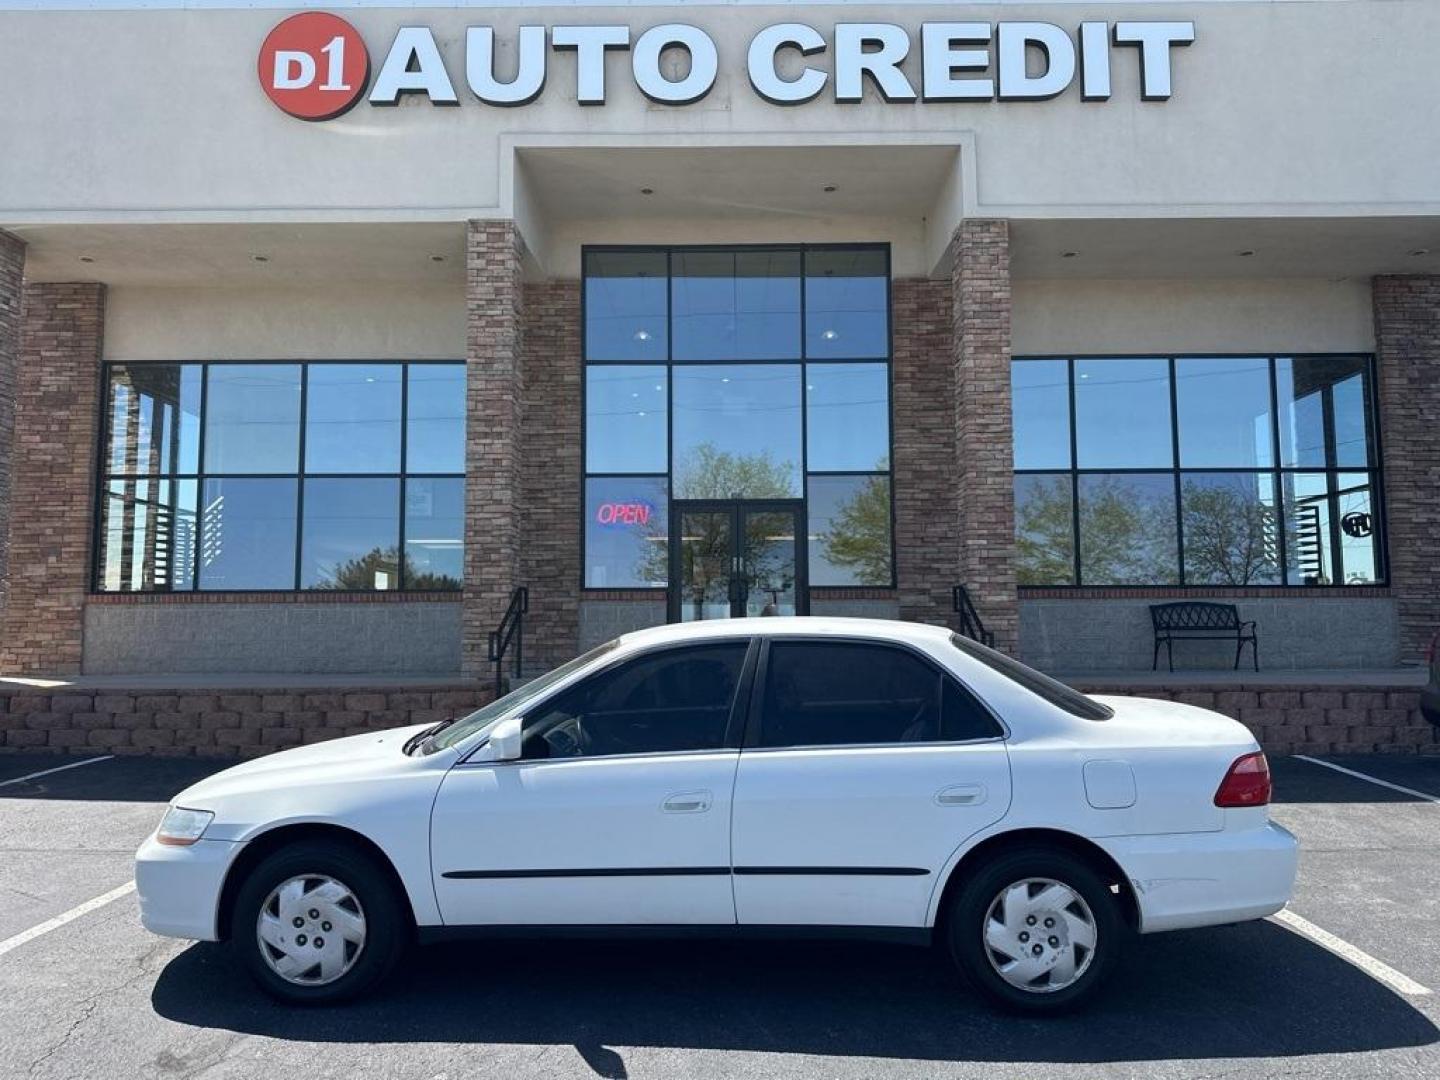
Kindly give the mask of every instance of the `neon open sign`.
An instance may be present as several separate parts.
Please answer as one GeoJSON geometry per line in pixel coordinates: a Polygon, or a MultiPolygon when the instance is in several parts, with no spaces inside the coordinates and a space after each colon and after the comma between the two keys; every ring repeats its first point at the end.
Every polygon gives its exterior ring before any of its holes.
{"type": "Polygon", "coordinates": [[[619,526],[648,525],[653,509],[650,504],[643,502],[607,502],[599,505],[596,512],[596,520],[598,524],[606,526],[619,526]]]}

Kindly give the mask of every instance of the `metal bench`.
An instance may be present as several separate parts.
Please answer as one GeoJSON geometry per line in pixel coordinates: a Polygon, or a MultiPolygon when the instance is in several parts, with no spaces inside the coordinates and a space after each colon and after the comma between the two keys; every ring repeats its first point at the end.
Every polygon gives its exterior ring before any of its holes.
{"type": "Polygon", "coordinates": [[[1158,655],[1162,645],[1166,647],[1169,670],[1173,672],[1173,645],[1176,640],[1233,640],[1236,644],[1234,669],[1238,669],[1244,646],[1247,642],[1251,645],[1254,670],[1258,672],[1258,646],[1255,621],[1241,621],[1236,605],[1202,602],[1178,602],[1150,606],[1154,635],[1152,670],[1158,669],[1158,655]]]}

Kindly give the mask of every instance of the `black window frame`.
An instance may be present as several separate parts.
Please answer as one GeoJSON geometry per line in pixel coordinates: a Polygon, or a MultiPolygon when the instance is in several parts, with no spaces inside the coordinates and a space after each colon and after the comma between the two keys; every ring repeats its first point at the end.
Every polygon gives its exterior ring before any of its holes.
{"type": "MultiPolygon", "coordinates": [[[[899,747],[915,749],[930,747],[958,747],[1007,741],[1011,736],[1010,727],[989,703],[952,670],[925,651],[907,642],[878,639],[864,636],[817,634],[773,634],[761,637],[755,669],[749,691],[748,715],[742,749],[746,753],[773,753],[899,747]],[[937,689],[947,680],[976,704],[995,726],[995,734],[960,740],[940,739],[906,742],[836,743],[778,746],[769,746],[761,744],[765,719],[765,695],[772,647],[777,644],[836,645],[871,647],[900,652],[917,659],[932,670],[937,678],[937,689]]],[[[943,711],[943,694],[939,694],[939,706],[943,711]]]]}
{"type": "MultiPolygon", "coordinates": [[[[588,551],[586,510],[589,480],[644,479],[663,481],[666,489],[668,531],[674,533],[677,501],[674,489],[674,373],[677,368],[712,366],[793,365],[800,369],[800,496],[793,501],[802,511],[808,536],[810,521],[809,481],[811,476],[850,478],[886,477],[889,485],[890,574],[887,582],[834,586],[807,586],[807,592],[817,588],[869,588],[893,590],[898,587],[896,548],[894,369],[894,283],[891,245],[887,242],[825,243],[693,244],[597,244],[581,246],[579,362],[580,366],[580,493],[578,503],[579,585],[582,595],[622,590],[666,596],[678,583],[669,580],[665,585],[590,585],[587,580],[588,551]],[[675,253],[693,252],[757,252],[790,251],[800,252],[799,354],[794,358],[769,360],[677,361],[674,356],[673,291],[675,253]],[[883,253],[885,289],[887,350],[885,357],[809,358],[806,340],[806,254],[813,252],[870,250],[883,253]],[[886,373],[888,448],[886,471],[809,470],[807,364],[824,364],[884,364],[886,373]],[[610,253],[663,253],[666,258],[666,351],[664,360],[590,360],[588,350],[587,282],[590,255],[610,253]],[[588,472],[586,457],[588,437],[588,369],[592,367],[659,367],[665,370],[666,421],[665,471],[661,473],[588,472]]],[[[808,546],[808,541],[799,539],[798,546],[808,546]]]]}
{"type": "MultiPolygon", "coordinates": [[[[577,762],[736,752],[741,751],[751,708],[752,691],[762,640],[752,635],[717,635],[679,642],[672,642],[610,658],[577,678],[567,681],[536,701],[528,703],[523,716],[539,715],[559,698],[575,691],[591,680],[605,677],[630,664],[650,660],[665,654],[699,649],[739,645],[745,649],[725,733],[720,746],[702,749],[649,751],[563,758],[521,758],[505,762],[478,762],[472,764],[534,766],[577,762]]],[[[617,640],[609,644],[611,648],[618,644],[617,640]]]]}
{"type": "MultiPolygon", "coordinates": [[[[1039,361],[1058,361],[1066,363],[1069,419],[1069,467],[1012,468],[1012,476],[1056,476],[1069,481],[1071,523],[1071,581],[1021,584],[1020,589],[1075,590],[1189,591],[1199,593],[1222,593],[1235,590],[1292,590],[1388,588],[1389,584],[1388,534],[1378,392],[1378,373],[1375,354],[1357,350],[1328,352],[1259,350],[1251,352],[1192,352],[1029,354],[1012,356],[1011,365],[1039,361]],[[1088,583],[1084,580],[1081,544],[1080,476],[1084,475],[1171,476],[1175,491],[1176,581],[1128,584],[1088,583]],[[1169,466],[1129,468],[1079,467],[1076,398],[1076,361],[1162,360],[1168,364],[1171,458],[1169,466]],[[1274,489],[1277,512],[1278,581],[1237,584],[1186,581],[1185,564],[1183,480],[1187,475],[1269,476],[1274,489]],[[1175,362],[1190,359],[1266,361],[1269,372],[1271,465],[1242,467],[1185,466],[1180,459],[1179,399],[1175,362]],[[1285,511],[1284,476],[1323,473],[1332,498],[1341,493],[1340,474],[1367,474],[1374,525],[1376,580],[1351,584],[1336,579],[1321,586],[1290,582],[1288,561],[1290,544],[1285,511]],[[1326,463],[1322,466],[1282,465],[1280,410],[1277,361],[1311,359],[1355,359],[1362,362],[1368,406],[1365,417],[1368,463],[1364,466],[1339,466],[1336,458],[1332,414],[1325,413],[1326,463]]],[[[1331,578],[1342,564],[1338,515],[1330,515],[1328,544],[1331,578]]]]}
{"type": "MultiPolygon", "coordinates": [[[[460,480],[463,492],[466,479],[463,456],[459,472],[407,472],[409,433],[409,384],[412,367],[439,367],[467,368],[464,359],[422,358],[359,358],[303,359],[287,357],[260,359],[235,358],[195,360],[135,361],[109,360],[102,363],[100,373],[98,441],[93,508],[89,593],[102,596],[237,595],[292,594],[315,595],[384,595],[407,592],[454,596],[463,590],[463,553],[461,581],[454,587],[413,590],[405,579],[406,507],[410,480],[460,480]],[[393,590],[306,588],[301,585],[306,480],[395,480],[397,485],[397,585],[393,590]],[[251,589],[206,589],[201,587],[200,520],[206,480],[294,480],[296,487],[294,562],[291,585],[251,589]],[[388,366],[401,368],[399,472],[310,472],[305,469],[305,446],[308,417],[309,368],[326,366],[388,366]],[[233,472],[211,473],[205,469],[206,418],[210,368],[230,366],[265,366],[300,368],[300,398],[296,471],[280,473],[233,472]],[[103,588],[104,514],[112,481],[143,481],[152,483],[194,481],[197,493],[195,550],[189,588],[138,590],[103,588]],[[199,367],[201,372],[196,465],[194,472],[158,473],[116,473],[109,470],[113,418],[110,400],[113,371],[147,366],[199,367]]],[[[462,553],[465,540],[462,517],[462,553]]]]}

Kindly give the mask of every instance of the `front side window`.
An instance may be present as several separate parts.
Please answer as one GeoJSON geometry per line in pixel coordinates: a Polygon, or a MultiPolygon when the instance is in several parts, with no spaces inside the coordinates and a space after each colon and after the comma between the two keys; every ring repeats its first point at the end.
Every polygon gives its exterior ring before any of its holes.
{"type": "Polygon", "coordinates": [[[892,587],[889,256],[883,245],[781,246],[737,248],[589,249],[584,253],[585,469],[584,587],[665,589],[669,584],[668,530],[691,518],[671,512],[670,501],[795,501],[804,505],[811,585],[892,587]]]}
{"type": "Polygon", "coordinates": [[[1021,586],[1186,586],[1367,585],[1384,581],[1378,504],[1379,464],[1374,436],[1372,364],[1363,356],[1018,358],[1012,363],[1017,574],[1021,586]]]}
{"type": "Polygon", "coordinates": [[[956,741],[997,736],[1001,732],[987,711],[952,678],[910,651],[894,646],[840,641],[772,642],[767,659],[759,746],[778,748],[956,741]]]}
{"type": "Polygon", "coordinates": [[[459,589],[462,578],[465,369],[460,363],[211,363],[110,365],[107,369],[107,408],[95,587],[102,592],[329,590],[370,591],[459,589]]]}
{"type": "Polygon", "coordinates": [[[672,649],[632,659],[584,680],[539,707],[523,724],[523,758],[529,760],[711,750],[723,748],[749,641],[737,641],[672,649]]]}

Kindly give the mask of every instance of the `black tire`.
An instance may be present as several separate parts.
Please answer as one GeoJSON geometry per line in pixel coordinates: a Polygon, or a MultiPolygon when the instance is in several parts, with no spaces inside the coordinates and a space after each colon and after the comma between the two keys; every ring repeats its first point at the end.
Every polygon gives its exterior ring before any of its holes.
{"type": "MultiPolygon", "coordinates": [[[[1080,1008],[1094,997],[1115,965],[1130,934],[1115,894],[1085,861],[1061,849],[1029,848],[1003,853],[976,868],[954,894],[948,911],[947,942],[951,957],[965,978],[991,1003],[1009,1011],[1033,1015],[1053,1015],[1080,1008]],[[1048,972],[1028,989],[1013,985],[999,973],[983,936],[991,907],[1006,889],[1031,879],[1049,879],[1068,887],[1088,905],[1094,928],[1094,948],[1087,961],[1080,961],[1076,980],[1060,989],[1047,988],[1048,972]]],[[[995,953],[999,963],[1004,955],[995,953]]]]}
{"type": "Polygon", "coordinates": [[[411,938],[411,923],[408,904],[384,869],[367,853],[351,845],[303,841],[276,850],[257,865],[240,886],[231,915],[229,944],[232,954],[264,991],[283,1002],[299,1004],[330,1004],[355,997],[372,988],[393,971],[411,938]],[[363,916],[365,929],[363,944],[349,955],[351,967],[333,981],[304,985],[285,979],[268,963],[256,931],[261,909],[275,889],[291,879],[323,876],[343,884],[353,895],[363,916]]]}

